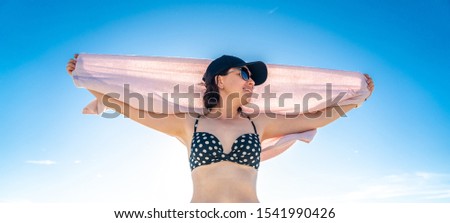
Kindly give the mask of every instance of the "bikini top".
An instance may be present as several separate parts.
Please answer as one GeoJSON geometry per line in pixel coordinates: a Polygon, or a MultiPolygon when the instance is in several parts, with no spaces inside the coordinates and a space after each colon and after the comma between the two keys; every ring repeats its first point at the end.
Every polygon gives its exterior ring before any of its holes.
{"type": "Polygon", "coordinates": [[[253,167],[257,170],[259,166],[260,160],[261,146],[258,133],[257,135],[256,128],[252,120],[248,117],[253,126],[255,133],[246,133],[239,136],[234,142],[231,150],[228,154],[224,153],[222,144],[216,136],[207,132],[197,132],[198,121],[200,116],[200,114],[195,121],[194,130],[191,146],[190,161],[190,165],[191,171],[197,167],[223,161],[228,161],[243,165],[247,165],[253,167]]]}

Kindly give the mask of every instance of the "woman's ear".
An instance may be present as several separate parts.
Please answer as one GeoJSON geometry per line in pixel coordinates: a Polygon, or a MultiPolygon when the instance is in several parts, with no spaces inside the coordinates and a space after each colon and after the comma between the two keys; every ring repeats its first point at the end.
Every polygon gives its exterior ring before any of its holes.
{"type": "Polygon", "coordinates": [[[223,79],[221,75],[217,75],[216,78],[216,82],[219,89],[223,89],[224,87],[223,79]]]}

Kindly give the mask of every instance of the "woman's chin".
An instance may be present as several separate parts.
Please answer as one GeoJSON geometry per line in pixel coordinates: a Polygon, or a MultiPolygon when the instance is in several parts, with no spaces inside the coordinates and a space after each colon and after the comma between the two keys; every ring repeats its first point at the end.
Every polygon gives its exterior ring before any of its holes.
{"type": "Polygon", "coordinates": [[[252,99],[251,95],[253,94],[251,93],[245,93],[247,94],[243,94],[245,95],[243,96],[241,101],[243,105],[245,105],[251,103],[252,99]]]}

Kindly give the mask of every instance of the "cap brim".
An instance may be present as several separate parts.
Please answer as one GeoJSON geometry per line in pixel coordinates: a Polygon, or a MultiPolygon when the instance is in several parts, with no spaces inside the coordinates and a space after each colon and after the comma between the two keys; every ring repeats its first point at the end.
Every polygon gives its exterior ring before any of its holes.
{"type": "Polygon", "coordinates": [[[249,69],[251,73],[251,77],[252,79],[255,83],[255,85],[259,85],[265,82],[266,81],[268,72],[267,71],[267,67],[265,63],[261,61],[255,61],[257,62],[252,62],[244,64],[249,68],[249,69]]]}

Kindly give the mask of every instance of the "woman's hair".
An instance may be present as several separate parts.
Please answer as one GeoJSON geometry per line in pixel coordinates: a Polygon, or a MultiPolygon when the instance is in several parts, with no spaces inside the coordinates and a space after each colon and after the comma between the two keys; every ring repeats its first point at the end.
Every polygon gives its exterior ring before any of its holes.
{"type": "MultiPolygon", "coordinates": [[[[205,84],[206,90],[204,94],[203,99],[204,107],[210,111],[210,109],[218,105],[220,101],[220,98],[219,89],[215,80],[216,80],[215,76],[214,78],[210,78],[209,80],[205,80],[205,84]]],[[[218,74],[221,75],[225,75],[223,74],[218,74]]]]}
{"type": "MultiPolygon", "coordinates": [[[[217,76],[215,76],[215,77],[208,80],[205,80],[204,84],[206,88],[203,98],[204,107],[210,112],[212,108],[216,107],[220,103],[221,97],[219,93],[219,88],[217,85],[216,81],[215,81],[217,76]]],[[[223,76],[227,75],[227,73],[221,73],[217,75],[223,76]]],[[[240,111],[241,113],[242,109],[240,106],[238,109],[239,113],[240,111]]]]}

